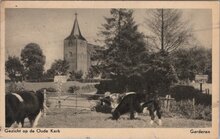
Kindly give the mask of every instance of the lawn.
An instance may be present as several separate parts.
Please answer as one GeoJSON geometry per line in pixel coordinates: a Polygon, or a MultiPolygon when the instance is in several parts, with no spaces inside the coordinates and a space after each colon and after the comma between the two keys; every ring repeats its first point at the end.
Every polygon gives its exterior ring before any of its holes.
{"type": "Polygon", "coordinates": [[[150,125],[150,118],[148,115],[144,114],[139,115],[137,119],[133,120],[129,120],[129,115],[122,115],[118,121],[114,120],[111,119],[111,114],[98,113],[98,112],[86,110],[77,110],[73,108],[57,108],[52,110],[46,115],[48,116],[43,117],[40,119],[38,127],[57,128],[160,128],[158,127],[167,128],[194,128],[201,127],[199,128],[207,127],[211,127],[211,121],[197,120],[178,118],[163,118],[162,120],[164,125],[160,126],[159,127],[157,119],[156,118],[154,125],[150,125]]]}

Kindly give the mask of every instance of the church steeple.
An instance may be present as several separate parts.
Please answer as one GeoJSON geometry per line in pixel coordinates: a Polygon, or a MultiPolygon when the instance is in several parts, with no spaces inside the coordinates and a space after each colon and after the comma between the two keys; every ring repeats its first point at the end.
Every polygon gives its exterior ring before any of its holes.
{"type": "Polygon", "coordinates": [[[79,14],[75,13],[75,18],[73,27],[71,33],[66,39],[77,39],[86,40],[81,34],[78,22],[77,17],[77,15],[79,14]]]}

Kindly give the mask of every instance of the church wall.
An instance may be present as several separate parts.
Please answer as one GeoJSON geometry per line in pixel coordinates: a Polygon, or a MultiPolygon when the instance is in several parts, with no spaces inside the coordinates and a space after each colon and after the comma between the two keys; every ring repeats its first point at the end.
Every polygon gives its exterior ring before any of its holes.
{"type": "Polygon", "coordinates": [[[73,40],[70,44],[69,40],[65,40],[64,43],[64,59],[69,62],[70,68],[69,66],[69,70],[71,73],[74,69],[75,72],[77,69],[77,61],[76,46],[76,40],[73,40]]]}
{"type": "Polygon", "coordinates": [[[85,74],[88,72],[88,68],[87,55],[87,42],[82,40],[77,40],[77,54],[78,52],[77,59],[77,71],[81,71],[80,70],[85,74]]]}

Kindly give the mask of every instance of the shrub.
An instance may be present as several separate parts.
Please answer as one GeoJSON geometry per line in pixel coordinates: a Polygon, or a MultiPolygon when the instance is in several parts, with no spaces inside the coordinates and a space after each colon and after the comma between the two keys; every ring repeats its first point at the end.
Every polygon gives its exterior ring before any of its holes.
{"type": "Polygon", "coordinates": [[[22,85],[11,82],[11,84],[10,82],[7,86],[6,84],[6,89],[5,90],[6,94],[9,93],[18,93],[22,91],[25,91],[25,89],[22,85]]]}
{"type": "Polygon", "coordinates": [[[171,88],[170,93],[173,98],[175,98],[176,101],[186,100],[190,99],[195,98],[196,102],[194,103],[198,104],[196,105],[201,104],[206,106],[211,105],[211,95],[209,94],[205,94],[200,92],[200,90],[196,89],[195,88],[191,86],[182,85],[178,85],[171,88]]]}
{"type": "Polygon", "coordinates": [[[95,87],[97,90],[97,94],[103,94],[108,91],[110,92],[119,93],[124,92],[125,86],[126,85],[121,82],[114,80],[103,80],[101,81],[100,82],[100,83],[95,85],[95,87]]]}
{"type": "Polygon", "coordinates": [[[68,90],[69,93],[74,93],[81,88],[78,86],[73,85],[75,86],[70,86],[68,90]]]}
{"type": "Polygon", "coordinates": [[[178,102],[174,101],[171,103],[170,112],[174,114],[175,116],[187,118],[194,119],[199,119],[211,121],[212,119],[212,113],[211,106],[207,106],[199,104],[200,105],[195,105],[195,114],[194,116],[194,111],[193,104],[192,100],[182,100],[184,101],[180,101],[178,102]]]}
{"type": "Polygon", "coordinates": [[[47,88],[46,87],[47,92],[57,92],[57,90],[55,88],[51,87],[47,88]]]}
{"type": "Polygon", "coordinates": [[[42,90],[46,89],[47,92],[57,92],[57,90],[55,88],[51,87],[47,88],[43,88],[39,89],[42,90]]]}
{"type": "Polygon", "coordinates": [[[42,78],[40,82],[54,82],[54,78],[42,78]]]}
{"type": "Polygon", "coordinates": [[[75,77],[75,79],[81,79],[83,75],[83,73],[80,69],[80,71],[78,71],[74,73],[75,77]]]}

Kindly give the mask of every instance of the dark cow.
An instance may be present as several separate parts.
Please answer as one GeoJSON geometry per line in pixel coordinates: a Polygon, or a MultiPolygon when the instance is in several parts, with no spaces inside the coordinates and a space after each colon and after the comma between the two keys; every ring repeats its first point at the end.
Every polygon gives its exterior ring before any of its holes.
{"type": "Polygon", "coordinates": [[[150,122],[152,125],[155,118],[154,112],[155,114],[155,111],[159,119],[159,125],[161,125],[162,124],[161,119],[161,108],[160,104],[159,97],[154,97],[147,101],[141,104],[142,101],[145,96],[144,94],[138,94],[134,92],[129,92],[131,93],[127,93],[122,99],[118,106],[114,109],[112,113],[113,119],[118,120],[120,116],[126,113],[130,113],[130,119],[134,119],[134,114],[135,112],[140,113],[142,113],[144,108],[145,108],[146,106],[149,111],[151,118],[151,122],[150,122]]]}
{"type": "Polygon", "coordinates": [[[40,91],[36,91],[36,93],[32,91],[23,91],[19,93],[11,93],[6,95],[5,98],[5,110],[6,114],[5,117],[6,123],[6,127],[11,127],[15,122],[23,127],[24,127],[24,119],[27,118],[29,119],[31,126],[31,127],[35,127],[36,126],[41,115],[41,111],[42,111],[44,107],[43,102],[44,104],[44,95],[43,90],[38,90],[40,91]]]}

